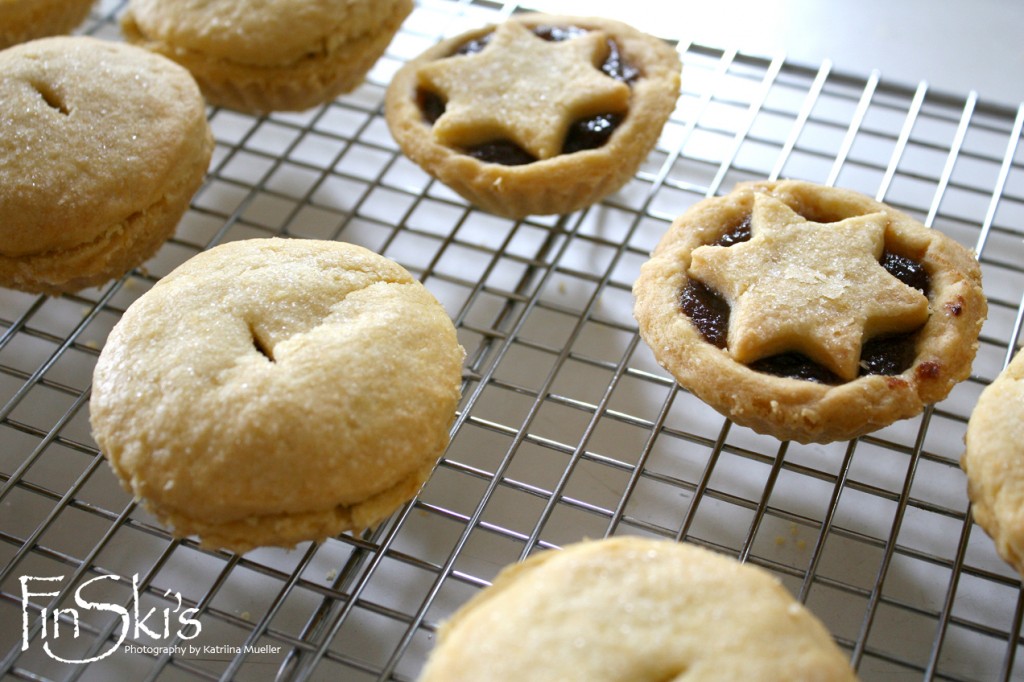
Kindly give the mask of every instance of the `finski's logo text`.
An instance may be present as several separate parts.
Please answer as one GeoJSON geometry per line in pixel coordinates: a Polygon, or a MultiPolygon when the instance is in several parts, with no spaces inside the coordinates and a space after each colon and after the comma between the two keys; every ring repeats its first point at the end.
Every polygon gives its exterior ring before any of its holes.
{"type": "MultiPolygon", "coordinates": [[[[117,650],[131,633],[136,642],[149,640],[161,641],[173,636],[185,640],[192,640],[200,634],[203,625],[194,617],[199,610],[195,608],[182,609],[183,603],[181,593],[167,590],[164,595],[176,602],[176,606],[159,609],[152,607],[142,614],[140,606],[138,573],[131,577],[132,595],[130,609],[117,603],[96,600],[88,593],[99,588],[91,586],[103,580],[121,581],[121,576],[110,574],[96,577],[81,583],[73,592],[74,607],[54,607],[51,612],[45,605],[41,610],[41,630],[39,634],[44,652],[52,659],[70,664],[89,663],[105,658],[117,650]],[[117,614],[120,620],[120,633],[110,647],[87,659],[63,658],[54,652],[51,642],[62,636],[61,625],[73,627],[71,637],[76,640],[80,635],[80,611],[104,611],[117,614]]],[[[30,645],[30,599],[34,597],[59,597],[61,591],[32,591],[46,589],[33,583],[61,583],[65,576],[47,577],[21,576],[22,628],[22,651],[28,650],[30,645]]]]}

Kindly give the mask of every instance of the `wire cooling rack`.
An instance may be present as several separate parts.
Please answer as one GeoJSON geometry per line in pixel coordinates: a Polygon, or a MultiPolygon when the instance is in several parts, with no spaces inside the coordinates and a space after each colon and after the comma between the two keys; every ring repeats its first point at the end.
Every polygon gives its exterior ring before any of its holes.
{"type": "MultiPolygon", "coordinates": [[[[382,118],[383,89],[397,66],[439,38],[507,15],[516,8],[498,3],[423,0],[360,90],[312,112],[256,118],[214,108],[209,115],[218,142],[209,175],[174,237],[149,264],[107,286],[53,299],[0,290],[0,669],[7,680],[158,680],[413,680],[432,647],[437,625],[511,562],[579,539],[629,533],[701,544],[770,570],[823,620],[864,680],[986,680],[1024,678],[1020,633],[1024,608],[1018,576],[996,557],[989,538],[971,522],[959,460],[966,421],[979,392],[1003,367],[1021,335],[1024,285],[1024,166],[1020,142],[1024,110],[898,84],[746,54],[681,43],[683,93],[657,147],[629,185],[600,204],[569,216],[509,221],[473,209],[398,153],[382,118]],[[106,335],[128,305],[180,262],[218,242],[271,235],[356,241],[394,259],[415,273],[446,307],[468,352],[463,397],[450,448],[417,498],[373,532],[284,550],[260,549],[241,556],[200,550],[192,540],[174,540],[119,488],[90,436],[87,413],[92,368],[106,335]],[[673,383],[636,335],[630,290],[640,265],[675,216],[703,197],[726,192],[739,180],[794,177],[855,189],[891,203],[978,251],[991,308],[972,376],[932,410],[850,443],[806,446],[779,442],[731,424],[673,383]]],[[[122,2],[101,2],[84,30],[116,41],[122,2]]]]}

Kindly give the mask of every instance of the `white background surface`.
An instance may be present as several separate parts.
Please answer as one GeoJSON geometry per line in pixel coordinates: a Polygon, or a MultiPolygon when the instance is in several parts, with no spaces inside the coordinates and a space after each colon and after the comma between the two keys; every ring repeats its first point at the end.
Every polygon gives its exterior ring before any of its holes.
{"type": "Polygon", "coordinates": [[[925,80],[932,89],[963,96],[973,89],[983,100],[1016,106],[1024,100],[1024,0],[702,0],[537,0],[525,3],[548,11],[616,17],[646,31],[666,37],[768,57],[784,55],[793,62],[816,67],[828,58],[836,71],[865,76],[876,68],[884,80],[913,85],[925,80]]]}

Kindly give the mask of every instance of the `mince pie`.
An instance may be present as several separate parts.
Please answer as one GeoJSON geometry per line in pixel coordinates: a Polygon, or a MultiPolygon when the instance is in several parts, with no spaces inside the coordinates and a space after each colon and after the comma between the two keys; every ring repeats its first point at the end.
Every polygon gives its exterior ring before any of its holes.
{"type": "Polygon", "coordinates": [[[626,183],[655,144],[679,94],[680,60],[671,45],[618,22],[605,19],[526,14],[440,42],[398,70],[386,94],[386,120],[399,146],[408,157],[471,202],[491,212],[515,219],[528,215],[567,213],[594,203],[626,183]]]}
{"type": "Polygon", "coordinates": [[[969,374],[987,307],[981,287],[980,267],[972,254],[958,243],[882,203],[855,192],[796,181],[742,183],[729,195],[703,200],[678,217],[642,269],[634,288],[640,333],[662,365],[687,389],[739,424],[784,440],[827,442],[852,438],[920,413],[925,405],[942,399],[969,374]]]}
{"type": "Polygon", "coordinates": [[[1018,349],[1012,360],[981,393],[970,416],[965,437],[966,448],[960,464],[967,476],[967,487],[973,518],[992,539],[1000,556],[1024,577],[1024,351],[1018,349]]]}

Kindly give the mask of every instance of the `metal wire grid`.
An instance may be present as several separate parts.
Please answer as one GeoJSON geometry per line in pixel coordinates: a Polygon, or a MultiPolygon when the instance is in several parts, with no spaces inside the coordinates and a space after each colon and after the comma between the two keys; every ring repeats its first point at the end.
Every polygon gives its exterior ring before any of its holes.
{"type": "MultiPolygon", "coordinates": [[[[1018,577],[997,558],[987,537],[971,523],[959,458],[964,428],[977,394],[1007,362],[1021,333],[1024,289],[1024,171],[1019,143],[1024,111],[957,96],[851,75],[697,45],[678,45],[684,63],[683,96],[656,149],[629,186],[596,207],[564,217],[506,221],[473,209],[400,156],[381,118],[382,91],[396,66],[442,36],[509,14],[514,5],[423,0],[362,89],[310,113],[257,118],[211,109],[217,147],[209,176],[172,241],[145,267],[106,287],[53,299],[2,291],[0,303],[0,669],[9,679],[391,679],[414,680],[432,645],[435,626],[512,561],[580,539],[628,532],[702,544],[772,571],[827,624],[864,679],[992,680],[1024,677],[1019,647],[1023,604],[1018,577]],[[271,234],[359,242],[402,263],[421,278],[451,313],[468,354],[463,398],[450,449],[417,499],[374,532],[286,551],[263,549],[240,556],[202,551],[190,540],[174,540],[118,488],[89,435],[87,409],[92,367],[104,338],[126,307],[162,275],[195,253],[223,241],[271,234]],[[991,309],[972,377],[932,410],[851,443],[815,446],[788,445],[734,426],[672,383],[637,336],[629,290],[641,263],[674,216],[704,196],[726,192],[736,181],[786,176],[849,187],[883,199],[978,250],[991,309]],[[187,641],[171,632],[158,641],[130,632],[114,653],[90,664],[58,664],[41,646],[48,641],[64,658],[91,659],[117,645],[123,622],[109,611],[80,611],[79,636],[65,613],[61,640],[43,633],[42,609],[72,606],[75,587],[98,576],[120,577],[89,584],[93,599],[157,614],[151,625],[176,607],[198,608],[201,636],[187,641]],[[21,576],[61,576],[55,595],[22,601],[21,576]],[[213,645],[203,654],[131,653],[122,647],[131,643],[213,645]],[[263,653],[238,652],[245,645],[270,645],[263,653]]],[[[116,40],[121,2],[100,3],[86,31],[116,40]]]]}

